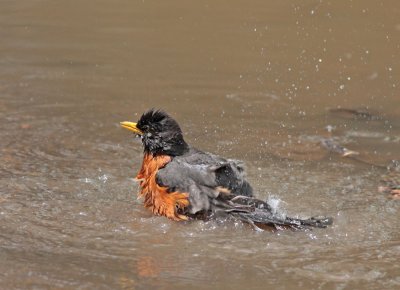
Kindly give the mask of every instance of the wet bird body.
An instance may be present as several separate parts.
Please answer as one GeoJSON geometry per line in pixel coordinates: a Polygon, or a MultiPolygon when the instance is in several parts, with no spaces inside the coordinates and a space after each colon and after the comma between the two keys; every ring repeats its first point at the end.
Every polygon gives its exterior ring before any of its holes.
{"type": "Polygon", "coordinates": [[[253,190],[246,178],[244,165],[241,161],[225,158],[193,148],[184,141],[181,130],[177,122],[164,112],[151,110],[142,115],[138,123],[126,122],[121,123],[122,127],[130,130],[141,137],[144,148],[144,155],[141,168],[136,177],[140,184],[140,191],[139,196],[143,197],[145,207],[150,209],[154,214],[165,216],[174,220],[185,220],[195,217],[207,217],[211,215],[223,215],[232,217],[249,223],[257,228],[270,228],[274,229],[291,228],[298,229],[314,227],[325,227],[332,222],[330,218],[319,218],[303,219],[289,218],[275,213],[268,203],[253,197],[253,190]]]}

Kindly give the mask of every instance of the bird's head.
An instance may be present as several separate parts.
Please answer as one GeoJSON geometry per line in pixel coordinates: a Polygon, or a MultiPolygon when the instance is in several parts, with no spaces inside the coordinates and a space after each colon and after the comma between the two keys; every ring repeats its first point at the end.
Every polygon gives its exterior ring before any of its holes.
{"type": "Polygon", "coordinates": [[[145,152],[154,155],[164,155],[176,156],[181,155],[188,150],[188,146],[183,137],[182,132],[177,122],[166,113],[160,110],[156,110],[152,109],[144,113],[138,121],[137,123],[127,121],[119,123],[122,127],[131,131],[135,134],[141,137],[145,152]]]}

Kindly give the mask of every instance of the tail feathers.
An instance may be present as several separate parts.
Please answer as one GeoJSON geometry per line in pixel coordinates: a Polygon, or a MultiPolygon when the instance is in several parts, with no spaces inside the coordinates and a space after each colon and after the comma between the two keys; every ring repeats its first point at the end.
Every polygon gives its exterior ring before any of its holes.
{"type": "Polygon", "coordinates": [[[248,213],[240,212],[230,212],[231,215],[239,219],[252,225],[255,229],[260,230],[282,230],[286,229],[303,230],[307,230],[313,228],[326,228],[327,226],[332,224],[332,218],[326,217],[313,217],[308,219],[304,219],[290,218],[288,217],[283,219],[279,217],[273,215],[269,213],[265,214],[266,213],[252,212],[248,213]]]}
{"type": "Polygon", "coordinates": [[[308,219],[304,219],[288,218],[286,219],[290,222],[293,222],[301,225],[302,226],[320,228],[325,228],[328,226],[333,224],[333,218],[329,217],[321,216],[315,216],[317,217],[312,217],[308,219]]]}
{"type": "Polygon", "coordinates": [[[293,218],[280,215],[271,209],[271,206],[265,202],[254,198],[244,197],[236,197],[227,201],[223,210],[230,215],[238,219],[248,223],[258,230],[280,230],[284,229],[305,230],[313,228],[325,228],[333,223],[333,219],[329,217],[313,217],[306,219],[293,218]]]}

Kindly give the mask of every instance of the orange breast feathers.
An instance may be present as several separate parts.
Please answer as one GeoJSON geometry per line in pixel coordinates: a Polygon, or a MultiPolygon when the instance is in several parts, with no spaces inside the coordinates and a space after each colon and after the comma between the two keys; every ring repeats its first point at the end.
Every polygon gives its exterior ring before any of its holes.
{"type": "Polygon", "coordinates": [[[165,216],[168,218],[179,221],[180,220],[187,220],[186,216],[178,213],[179,209],[183,209],[189,205],[188,193],[174,192],[168,192],[168,188],[158,185],[156,181],[156,175],[159,169],[162,168],[171,161],[171,157],[166,155],[155,156],[146,153],[144,156],[142,166],[136,178],[140,183],[141,189],[138,196],[144,198],[144,206],[152,211],[155,215],[165,216]]]}

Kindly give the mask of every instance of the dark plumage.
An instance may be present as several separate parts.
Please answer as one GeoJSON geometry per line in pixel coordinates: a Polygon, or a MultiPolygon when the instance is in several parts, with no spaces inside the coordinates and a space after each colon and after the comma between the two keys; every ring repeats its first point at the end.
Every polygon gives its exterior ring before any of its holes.
{"type": "Polygon", "coordinates": [[[188,151],[189,148],[183,138],[181,129],[176,121],[163,112],[158,110],[150,110],[142,115],[137,124],[137,128],[141,130],[144,134],[141,136],[145,152],[155,155],[159,155],[164,154],[172,156],[176,156],[181,155],[188,151]]]}
{"type": "Polygon", "coordinates": [[[208,217],[214,215],[228,215],[249,223],[258,228],[272,227],[273,229],[292,228],[298,229],[313,227],[325,227],[333,221],[329,218],[313,218],[305,220],[285,217],[275,213],[267,202],[254,198],[252,186],[247,182],[244,167],[241,161],[225,158],[201,151],[188,145],[185,141],[178,123],[163,111],[151,110],[142,115],[137,124],[130,122],[121,122],[122,126],[141,136],[145,154],[142,167],[137,176],[141,183],[141,194],[145,199],[145,206],[151,209],[155,214],[163,215],[175,220],[183,220],[193,217],[208,217]]]}

